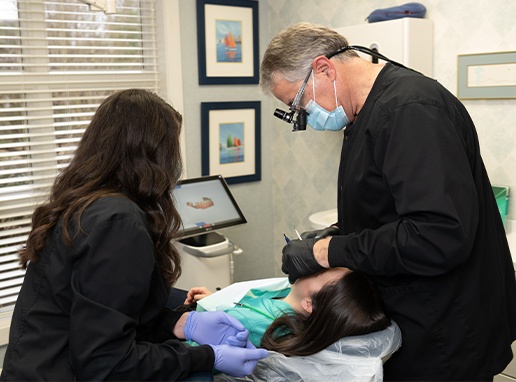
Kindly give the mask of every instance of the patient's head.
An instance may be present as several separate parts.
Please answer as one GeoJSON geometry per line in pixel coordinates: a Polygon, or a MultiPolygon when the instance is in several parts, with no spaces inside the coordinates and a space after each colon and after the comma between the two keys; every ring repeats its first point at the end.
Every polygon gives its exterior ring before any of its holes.
{"type": "Polygon", "coordinates": [[[326,285],[333,284],[339,280],[350,271],[348,268],[338,267],[324,270],[313,275],[303,277],[295,281],[291,288],[289,295],[285,298],[285,302],[289,303],[296,311],[304,315],[308,315],[312,313],[312,300],[314,293],[318,292],[326,285]]]}
{"type": "MultiPolygon", "coordinates": [[[[324,349],[333,343],[344,337],[362,335],[384,329],[390,325],[390,320],[383,311],[376,288],[371,279],[362,271],[342,271],[335,281],[327,282],[317,291],[311,291],[311,311],[309,315],[300,312],[284,315],[276,319],[269,327],[263,336],[261,346],[287,355],[294,355],[303,356],[313,354],[324,349]]],[[[312,284],[313,280],[310,285],[317,285],[320,280],[312,284]]]]}

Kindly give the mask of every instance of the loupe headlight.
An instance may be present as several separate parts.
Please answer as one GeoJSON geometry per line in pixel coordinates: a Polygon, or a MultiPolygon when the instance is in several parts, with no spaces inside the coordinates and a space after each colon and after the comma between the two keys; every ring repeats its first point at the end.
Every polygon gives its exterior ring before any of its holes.
{"type": "Polygon", "coordinates": [[[304,109],[300,108],[295,108],[291,107],[289,112],[277,108],[274,113],[274,116],[286,122],[294,125],[292,130],[293,132],[306,130],[307,120],[307,113],[304,109]]]}

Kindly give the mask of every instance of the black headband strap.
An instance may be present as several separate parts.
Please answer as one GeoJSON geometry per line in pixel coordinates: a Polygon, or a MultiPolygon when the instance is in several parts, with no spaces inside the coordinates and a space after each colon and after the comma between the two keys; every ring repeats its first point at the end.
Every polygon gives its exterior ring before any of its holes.
{"type": "Polygon", "coordinates": [[[326,58],[330,59],[331,58],[339,54],[349,50],[353,50],[368,54],[374,57],[391,63],[400,66],[404,67],[405,66],[395,61],[390,59],[376,51],[373,50],[362,46],[348,45],[350,46],[343,47],[333,52],[326,55],[326,58]]]}

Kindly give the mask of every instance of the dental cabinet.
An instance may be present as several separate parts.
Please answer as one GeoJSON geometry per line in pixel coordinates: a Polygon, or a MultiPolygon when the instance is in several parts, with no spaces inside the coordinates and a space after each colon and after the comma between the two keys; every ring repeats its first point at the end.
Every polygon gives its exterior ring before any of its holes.
{"type": "MultiPolygon", "coordinates": [[[[429,77],[433,77],[433,25],[431,20],[415,18],[402,18],[400,19],[335,28],[336,31],[345,37],[350,45],[360,45],[379,52],[388,58],[420,72],[429,77]]],[[[370,56],[360,53],[359,54],[364,58],[370,61],[373,59],[370,56]]]]}
{"type": "Polygon", "coordinates": [[[216,232],[209,233],[200,235],[178,241],[175,245],[181,255],[182,261],[182,274],[174,286],[179,289],[188,290],[193,287],[203,286],[214,292],[232,284],[233,264],[233,255],[243,252],[224,236],[216,232]]]}

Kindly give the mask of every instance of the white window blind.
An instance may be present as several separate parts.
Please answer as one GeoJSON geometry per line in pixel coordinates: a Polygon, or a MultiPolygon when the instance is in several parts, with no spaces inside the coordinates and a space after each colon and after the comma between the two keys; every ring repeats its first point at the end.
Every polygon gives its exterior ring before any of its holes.
{"type": "Polygon", "coordinates": [[[137,87],[158,91],[157,51],[154,0],[116,0],[116,13],[110,14],[92,10],[80,0],[0,0],[0,313],[12,310],[24,276],[18,264],[17,252],[27,239],[31,226],[31,216],[35,206],[45,200],[56,175],[67,165],[96,108],[105,97],[117,90],[137,87]]]}

